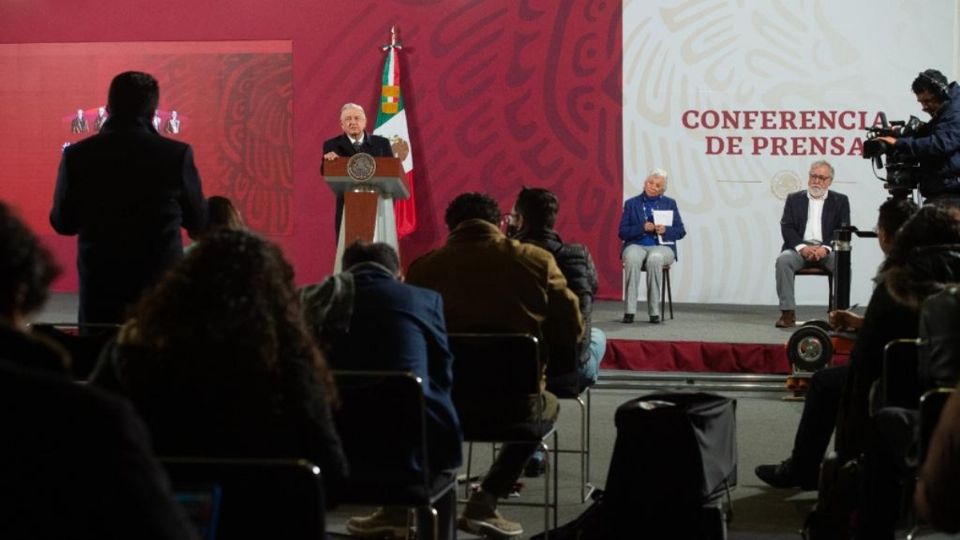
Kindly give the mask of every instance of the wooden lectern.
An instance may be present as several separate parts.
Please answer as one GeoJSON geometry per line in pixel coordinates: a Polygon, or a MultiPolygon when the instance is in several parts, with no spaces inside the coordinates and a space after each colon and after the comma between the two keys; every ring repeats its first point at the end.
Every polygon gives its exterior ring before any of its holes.
{"type": "Polygon", "coordinates": [[[326,181],[333,191],[344,196],[344,211],[337,253],[337,267],[344,248],[359,239],[368,242],[373,242],[382,199],[405,199],[410,197],[401,160],[393,157],[373,157],[368,154],[358,154],[349,158],[340,158],[325,162],[323,169],[326,181]]]}

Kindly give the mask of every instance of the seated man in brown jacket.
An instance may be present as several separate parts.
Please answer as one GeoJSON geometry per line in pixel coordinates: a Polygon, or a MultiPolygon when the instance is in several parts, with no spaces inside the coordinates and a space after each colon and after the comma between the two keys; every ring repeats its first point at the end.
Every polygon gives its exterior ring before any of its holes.
{"type": "MultiPolygon", "coordinates": [[[[454,199],[447,208],[445,220],[450,232],[446,245],[425,255],[412,263],[408,270],[407,283],[436,290],[442,295],[448,332],[484,332],[527,333],[537,337],[544,345],[540,353],[546,363],[551,355],[573,354],[583,331],[583,322],[579,310],[577,297],[570,290],[552,255],[542,248],[506,238],[498,228],[501,216],[497,203],[488,196],[477,193],[465,193],[454,199]]],[[[496,510],[498,497],[506,497],[522,471],[524,464],[536,449],[536,444],[505,444],[483,481],[480,490],[471,497],[459,521],[459,527],[469,532],[501,536],[515,536],[523,533],[521,524],[504,519],[496,510]]],[[[544,416],[551,421],[557,417],[558,407],[556,397],[545,390],[542,395],[544,416]]]]}

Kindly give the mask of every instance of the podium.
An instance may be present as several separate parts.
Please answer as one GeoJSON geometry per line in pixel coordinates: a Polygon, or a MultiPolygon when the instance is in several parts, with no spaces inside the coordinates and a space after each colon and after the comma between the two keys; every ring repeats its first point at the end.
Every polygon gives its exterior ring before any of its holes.
{"type": "Polygon", "coordinates": [[[380,241],[388,243],[398,250],[395,219],[392,200],[409,198],[409,193],[401,160],[393,157],[374,157],[364,152],[353,156],[324,162],[323,172],[327,183],[334,192],[344,196],[344,211],[338,241],[334,272],[340,272],[343,252],[347,246],[358,240],[367,242],[380,241]]]}

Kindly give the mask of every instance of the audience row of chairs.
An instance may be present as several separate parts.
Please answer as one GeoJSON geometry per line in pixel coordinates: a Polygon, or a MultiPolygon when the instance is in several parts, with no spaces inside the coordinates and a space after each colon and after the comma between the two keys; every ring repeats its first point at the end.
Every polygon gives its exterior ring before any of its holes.
{"type": "MultiPolygon", "coordinates": [[[[334,371],[342,405],[336,411],[337,428],[351,466],[350,486],[339,498],[343,504],[416,507],[418,538],[437,538],[437,503],[456,487],[456,475],[429,476],[429,454],[422,380],[407,372],[334,371]],[[394,441],[415,441],[413,456],[394,449],[394,441]],[[412,461],[423,464],[419,474],[410,474],[412,461]]],[[[324,497],[319,467],[303,460],[248,460],[214,459],[197,456],[162,457],[183,505],[206,537],[226,539],[252,536],[318,539],[324,528],[324,497]]],[[[521,411],[541,391],[541,365],[538,339],[524,334],[450,334],[449,341],[454,357],[454,398],[466,440],[471,443],[536,442],[548,455],[542,502],[516,502],[508,504],[544,507],[544,530],[557,525],[557,430],[540,415],[535,422],[515,421],[485,413],[484,404],[496,404],[498,412],[514,405],[521,411]]],[[[75,375],[80,379],[88,375],[102,346],[118,328],[80,328],[74,324],[36,324],[33,326],[71,349],[77,360],[75,375]]],[[[577,400],[581,413],[580,448],[568,452],[580,453],[583,484],[587,485],[589,472],[589,401],[573,390],[558,397],[577,400]]],[[[469,480],[472,461],[468,458],[466,467],[469,480]]],[[[582,487],[581,498],[589,496],[582,487]]]]}

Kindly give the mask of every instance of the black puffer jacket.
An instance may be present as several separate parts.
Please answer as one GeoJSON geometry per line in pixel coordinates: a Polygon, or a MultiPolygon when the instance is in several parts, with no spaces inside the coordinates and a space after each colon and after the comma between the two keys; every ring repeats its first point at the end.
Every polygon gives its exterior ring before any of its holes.
{"type": "Polygon", "coordinates": [[[578,344],[578,355],[581,365],[587,361],[589,354],[589,346],[592,323],[591,317],[592,309],[592,302],[598,288],[597,272],[589,252],[586,247],[581,244],[564,244],[558,233],[550,229],[542,230],[522,230],[514,238],[521,242],[534,244],[552,253],[559,268],[567,281],[567,287],[579,298],[579,307],[584,323],[584,334],[582,339],[578,344]]]}

